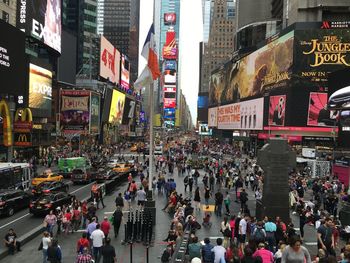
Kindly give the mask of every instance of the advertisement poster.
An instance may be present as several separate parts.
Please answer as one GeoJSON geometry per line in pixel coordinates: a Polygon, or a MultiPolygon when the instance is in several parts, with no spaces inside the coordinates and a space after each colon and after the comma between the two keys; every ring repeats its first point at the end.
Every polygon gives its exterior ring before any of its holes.
{"type": "Polygon", "coordinates": [[[89,131],[89,124],[90,116],[89,107],[90,91],[80,90],[60,90],[60,129],[61,133],[66,134],[72,134],[70,133],[79,134],[87,134],[89,131]]]}
{"type": "Polygon", "coordinates": [[[129,124],[130,120],[134,118],[135,113],[136,103],[135,101],[127,97],[125,99],[125,105],[123,113],[123,117],[122,124],[126,125],[129,124]]]}
{"type": "Polygon", "coordinates": [[[208,108],[208,96],[198,96],[197,103],[197,107],[200,108],[208,108]]]}
{"type": "Polygon", "coordinates": [[[51,112],[52,92],[52,72],[48,70],[30,63],[29,68],[29,107],[33,109],[39,109],[45,111],[49,113],[51,112]]]}
{"type": "Polygon", "coordinates": [[[176,71],[174,70],[166,70],[164,73],[164,83],[167,85],[176,84],[176,71]]]}
{"type": "Polygon", "coordinates": [[[128,89],[129,89],[130,85],[130,64],[126,56],[124,55],[122,55],[121,72],[121,81],[120,83],[123,88],[128,89]]]}
{"type": "Polygon", "coordinates": [[[164,111],[164,118],[169,119],[175,119],[175,108],[165,108],[164,111]]]}
{"type": "Polygon", "coordinates": [[[300,78],[310,81],[320,83],[326,83],[328,80],[328,74],[332,72],[346,68],[350,68],[350,35],[348,29],[315,29],[311,30],[299,30],[295,31],[295,52],[294,57],[298,59],[298,63],[294,64],[294,73],[300,78]]]}
{"type": "Polygon", "coordinates": [[[337,117],[338,117],[338,112],[336,111],[329,110],[327,107],[328,98],[328,94],[326,93],[312,92],[311,91],[309,99],[308,114],[307,126],[335,126],[337,117]]]}
{"type": "Polygon", "coordinates": [[[164,13],[164,25],[175,25],[176,23],[176,13],[164,13]]]}
{"type": "Polygon", "coordinates": [[[144,123],[146,121],[145,116],[145,112],[144,111],[140,111],[139,117],[140,121],[140,123],[144,123]]]}
{"type": "Polygon", "coordinates": [[[269,117],[268,122],[269,126],[284,126],[285,120],[286,97],[286,96],[287,95],[280,95],[276,96],[270,96],[269,109],[269,117]]]}
{"type": "Polygon", "coordinates": [[[91,92],[90,103],[90,133],[93,134],[99,134],[100,130],[99,131],[100,123],[100,95],[95,93],[91,92]]]}
{"type": "Polygon", "coordinates": [[[176,60],[165,60],[164,63],[164,70],[176,70],[177,65],[176,60]]]}
{"type": "MultiPolygon", "coordinates": [[[[170,98],[164,98],[163,100],[164,104],[164,108],[175,108],[176,106],[176,99],[170,98]]],[[[165,94],[167,94],[166,92],[165,94]]]]}
{"type": "Polygon", "coordinates": [[[217,110],[218,108],[216,107],[214,108],[209,108],[208,111],[208,126],[211,127],[217,127],[217,110]]]}
{"type": "Polygon", "coordinates": [[[57,51],[61,53],[61,0],[17,0],[17,27],[28,35],[38,39],[48,46],[57,51]]]}
{"type": "Polygon", "coordinates": [[[267,95],[272,89],[287,87],[292,74],[293,56],[294,30],[284,35],[243,58],[235,63],[231,62],[226,63],[222,68],[212,74],[210,79],[209,106],[214,106],[220,104],[232,102],[236,102],[241,99],[256,96],[267,95]]]}
{"type": "Polygon", "coordinates": [[[212,128],[211,130],[208,126],[208,124],[199,124],[199,127],[198,134],[202,136],[211,136],[212,134],[212,128]]]}
{"type": "Polygon", "coordinates": [[[108,80],[113,83],[119,83],[120,73],[120,53],[105,37],[101,36],[100,45],[101,43],[100,58],[100,76],[108,80]]]}
{"type": "Polygon", "coordinates": [[[166,41],[163,48],[163,58],[166,59],[172,60],[177,59],[177,45],[176,41],[175,32],[173,31],[167,31],[166,34],[166,41]]]}
{"type": "Polygon", "coordinates": [[[217,121],[219,129],[227,129],[232,130],[236,129],[257,130],[263,130],[263,107],[264,99],[262,98],[257,99],[236,103],[218,107],[217,114],[217,121]]]}
{"type": "Polygon", "coordinates": [[[0,38],[0,69],[1,89],[1,93],[6,93],[17,96],[24,96],[27,92],[25,80],[26,73],[25,52],[25,34],[16,28],[11,25],[6,23],[0,19],[0,31],[3,37],[0,38]]]}
{"type": "Polygon", "coordinates": [[[111,103],[109,117],[109,123],[117,124],[121,124],[122,122],[124,108],[125,102],[125,94],[122,93],[116,90],[113,90],[112,98],[111,103]]]}

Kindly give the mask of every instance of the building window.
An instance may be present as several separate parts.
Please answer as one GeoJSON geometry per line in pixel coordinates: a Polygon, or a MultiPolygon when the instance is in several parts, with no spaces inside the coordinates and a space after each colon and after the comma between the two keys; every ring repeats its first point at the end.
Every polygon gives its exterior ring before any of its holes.
{"type": "Polygon", "coordinates": [[[2,20],[3,20],[8,23],[9,23],[9,13],[8,13],[4,11],[2,11],[2,20]]]}
{"type": "Polygon", "coordinates": [[[3,2],[7,5],[9,5],[9,1],[11,0],[3,0],[3,2]]]}

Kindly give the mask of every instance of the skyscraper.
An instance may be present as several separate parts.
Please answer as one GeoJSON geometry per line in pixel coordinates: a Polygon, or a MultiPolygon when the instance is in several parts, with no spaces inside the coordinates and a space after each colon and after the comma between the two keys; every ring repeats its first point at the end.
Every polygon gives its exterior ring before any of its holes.
{"type": "Polygon", "coordinates": [[[138,74],[138,56],[139,22],[140,0],[104,0],[103,8],[104,12],[103,19],[103,34],[119,51],[127,56],[130,62],[131,68],[131,74],[130,76],[132,81],[136,81],[138,74]]]}
{"type": "Polygon", "coordinates": [[[16,26],[16,11],[17,1],[11,0],[4,0],[0,2],[0,19],[1,19],[10,24],[14,26],[16,26]]]}

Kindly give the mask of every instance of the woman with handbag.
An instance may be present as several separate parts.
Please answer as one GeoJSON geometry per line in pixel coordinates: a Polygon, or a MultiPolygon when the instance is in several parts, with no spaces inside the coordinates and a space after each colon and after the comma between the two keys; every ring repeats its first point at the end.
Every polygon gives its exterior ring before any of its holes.
{"type": "Polygon", "coordinates": [[[224,237],[223,246],[225,249],[229,246],[230,242],[230,239],[232,235],[230,224],[227,217],[224,217],[224,219],[222,223],[221,224],[221,233],[222,233],[224,237]]]}
{"type": "Polygon", "coordinates": [[[40,244],[38,249],[39,251],[42,250],[43,258],[43,263],[47,263],[47,251],[49,246],[51,242],[51,238],[49,232],[45,231],[43,234],[43,237],[40,244]]]}

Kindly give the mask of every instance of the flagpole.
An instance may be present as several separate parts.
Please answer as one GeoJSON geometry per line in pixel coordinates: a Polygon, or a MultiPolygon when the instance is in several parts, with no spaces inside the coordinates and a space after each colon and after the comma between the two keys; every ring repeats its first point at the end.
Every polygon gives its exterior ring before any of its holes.
{"type": "MultiPolygon", "coordinates": [[[[154,149],[154,140],[153,135],[154,131],[153,127],[154,123],[153,121],[154,117],[154,81],[152,81],[152,82],[149,86],[149,99],[150,103],[149,104],[150,108],[149,125],[150,125],[149,132],[149,137],[150,141],[149,148],[149,181],[148,179],[149,190],[151,193],[152,185],[153,169],[154,149]]],[[[153,0],[153,20],[152,22],[154,26],[155,14],[155,1],[157,0],[153,0]]]]}

